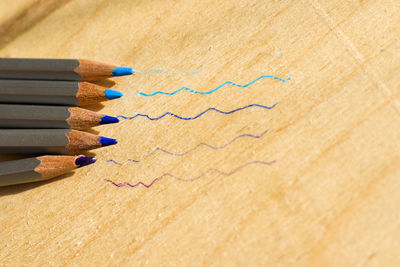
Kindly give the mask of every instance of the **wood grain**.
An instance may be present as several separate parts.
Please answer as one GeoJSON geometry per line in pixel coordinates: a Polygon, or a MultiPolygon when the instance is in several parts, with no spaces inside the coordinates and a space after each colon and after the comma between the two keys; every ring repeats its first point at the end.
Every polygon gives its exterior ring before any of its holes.
{"type": "MultiPolygon", "coordinates": [[[[111,115],[144,113],[156,117],[168,111],[184,116],[193,116],[211,106],[227,111],[252,103],[270,105],[280,102],[274,110],[249,109],[228,116],[211,112],[194,121],[183,121],[170,117],[155,121],[139,118],[108,127],[98,127],[100,135],[118,138],[119,145],[97,150],[98,164],[76,171],[74,175],[38,185],[24,185],[0,189],[0,264],[7,266],[35,265],[180,266],[396,266],[400,264],[400,218],[398,210],[400,186],[400,79],[397,74],[400,67],[400,6],[398,1],[210,1],[128,1],[109,1],[71,0],[44,16],[39,22],[16,33],[7,28],[11,41],[0,39],[0,56],[85,58],[133,67],[139,71],[146,71],[150,68],[195,71],[202,67],[204,71],[192,76],[181,73],[169,77],[164,73],[138,74],[133,77],[115,79],[114,89],[124,92],[126,96],[120,100],[106,102],[102,112],[111,115]],[[118,188],[103,180],[135,183],[142,181],[147,184],[165,172],[191,179],[212,167],[227,173],[252,160],[277,161],[271,166],[251,165],[228,177],[212,172],[195,182],[182,182],[169,177],[156,182],[152,187],[118,188]],[[218,147],[241,134],[260,134],[266,129],[271,130],[261,139],[241,138],[221,151],[202,147],[183,157],[174,157],[158,151],[140,163],[128,163],[120,166],[104,161],[111,158],[115,160],[138,159],[158,146],[173,152],[183,152],[203,141],[218,147]],[[284,83],[271,79],[264,79],[247,88],[227,86],[213,94],[204,96],[181,92],[174,96],[141,97],[136,92],[173,91],[183,86],[202,91],[212,89],[226,81],[246,84],[261,75],[273,75],[292,80],[284,83]]],[[[0,10],[7,7],[2,1],[0,10]]]]}

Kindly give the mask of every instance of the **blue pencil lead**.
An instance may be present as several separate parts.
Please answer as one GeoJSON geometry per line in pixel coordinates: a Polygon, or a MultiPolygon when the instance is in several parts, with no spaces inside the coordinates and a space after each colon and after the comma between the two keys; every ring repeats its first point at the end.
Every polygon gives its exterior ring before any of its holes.
{"type": "Polygon", "coordinates": [[[107,98],[108,99],[110,100],[119,98],[123,96],[123,92],[122,94],[121,92],[109,89],[107,89],[106,91],[105,89],[105,94],[107,98]]]}
{"type": "Polygon", "coordinates": [[[100,142],[103,147],[117,144],[118,143],[116,139],[109,138],[105,137],[100,137],[100,142]]]}
{"type": "Polygon", "coordinates": [[[116,77],[119,76],[131,75],[135,73],[134,69],[133,69],[129,67],[123,67],[119,66],[115,68],[112,73],[112,76],[116,77]]]}
{"type": "Polygon", "coordinates": [[[100,122],[100,125],[107,124],[118,123],[119,121],[119,119],[118,118],[106,115],[104,115],[104,118],[103,116],[100,122]]]}
{"type": "Polygon", "coordinates": [[[75,163],[79,168],[85,166],[95,163],[97,159],[94,157],[88,157],[86,156],[82,155],[78,157],[75,161],[75,163]]]}

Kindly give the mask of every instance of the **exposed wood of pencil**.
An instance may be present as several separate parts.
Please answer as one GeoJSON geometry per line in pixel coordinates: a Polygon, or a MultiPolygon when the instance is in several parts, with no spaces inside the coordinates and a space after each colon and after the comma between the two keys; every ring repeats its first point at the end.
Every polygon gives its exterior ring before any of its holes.
{"type": "Polygon", "coordinates": [[[74,71],[80,75],[81,79],[82,80],[86,80],[90,81],[103,79],[111,77],[112,75],[113,70],[118,66],[115,65],[107,64],[94,61],[91,60],[79,59],[79,66],[74,69],[74,71]]]}
{"type": "Polygon", "coordinates": [[[88,110],[76,107],[47,106],[33,105],[14,105],[0,104],[0,128],[29,129],[43,128],[46,129],[67,129],[69,128],[79,130],[83,130],[100,125],[101,122],[104,115],[88,110]]]}
{"type": "Polygon", "coordinates": [[[60,175],[70,171],[77,168],[78,167],[75,162],[78,157],[74,156],[41,156],[37,158],[40,160],[40,165],[38,165],[34,170],[42,175],[41,179],[46,180],[60,175]]]}
{"type": "Polygon", "coordinates": [[[95,135],[85,132],[73,130],[72,130],[65,135],[69,138],[69,142],[66,147],[67,151],[70,152],[76,152],[81,151],[90,150],[98,148],[102,146],[99,140],[99,137],[95,135]]]}
{"type": "Polygon", "coordinates": [[[39,156],[39,157],[17,160],[6,162],[0,162],[0,186],[4,186],[25,183],[47,180],[61,175],[71,171],[79,167],[76,163],[76,159],[83,156],[39,156]]]}
{"type": "Polygon", "coordinates": [[[0,103],[44,104],[63,105],[73,105],[84,106],[94,104],[102,101],[106,101],[107,99],[105,92],[107,88],[91,83],[85,82],[63,81],[49,81],[27,80],[0,80],[0,103]]]}
{"type": "Polygon", "coordinates": [[[72,129],[83,130],[96,126],[100,125],[101,120],[104,115],[88,110],[80,108],[69,108],[70,115],[66,120],[66,121],[71,128],[72,129]]]}
{"type": "Polygon", "coordinates": [[[108,100],[105,94],[105,90],[107,90],[107,88],[91,83],[85,82],[81,82],[79,83],[78,84],[78,90],[76,95],[77,101],[78,99],[77,105],[81,106],[85,106],[89,105],[108,100]]]}
{"type": "Polygon", "coordinates": [[[0,78],[5,79],[51,80],[69,80],[74,81],[97,80],[111,77],[113,71],[117,66],[85,59],[52,59],[30,58],[0,58],[0,78]]]}
{"type": "Polygon", "coordinates": [[[4,129],[0,131],[0,154],[27,154],[40,153],[63,154],[69,154],[92,149],[98,148],[102,146],[99,140],[99,136],[80,131],[63,129],[4,129]]]}

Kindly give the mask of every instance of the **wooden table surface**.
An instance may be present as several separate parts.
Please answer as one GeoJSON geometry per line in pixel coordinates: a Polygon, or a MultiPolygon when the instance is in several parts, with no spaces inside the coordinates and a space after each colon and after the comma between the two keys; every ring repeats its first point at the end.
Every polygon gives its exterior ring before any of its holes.
{"type": "Polygon", "coordinates": [[[156,117],[168,111],[186,117],[193,117],[211,106],[227,112],[250,104],[277,105],[269,110],[254,106],[228,115],[211,111],[196,120],[187,121],[169,116],[153,121],[141,117],[93,129],[102,135],[119,139],[119,145],[93,151],[99,159],[96,164],[48,183],[13,186],[0,189],[0,266],[274,266],[400,266],[400,83],[400,1],[318,1],[212,1],[52,0],[2,0],[0,4],[0,56],[23,57],[84,58],[134,67],[140,73],[152,68],[172,73],[156,72],[112,79],[116,83],[112,88],[124,92],[125,98],[105,103],[101,110],[104,114],[131,116],[141,113],[156,117]],[[285,82],[271,78],[262,78],[246,88],[228,84],[212,94],[204,95],[183,91],[173,95],[139,96],[138,92],[172,92],[183,86],[200,91],[208,91],[228,81],[244,85],[263,75],[292,79],[285,82]],[[261,138],[241,136],[222,149],[213,149],[203,145],[182,157],[161,152],[145,156],[158,147],[176,153],[183,153],[203,142],[215,147],[224,146],[236,137],[245,134],[259,135],[269,129],[261,138]],[[159,176],[149,189],[141,185],[117,187],[107,181],[151,184],[159,176]],[[201,178],[191,181],[179,180],[164,173],[185,179],[201,178]],[[135,163],[127,159],[140,159],[141,163],[135,163]],[[266,165],[259,162],[274,162],[266,165]]]}

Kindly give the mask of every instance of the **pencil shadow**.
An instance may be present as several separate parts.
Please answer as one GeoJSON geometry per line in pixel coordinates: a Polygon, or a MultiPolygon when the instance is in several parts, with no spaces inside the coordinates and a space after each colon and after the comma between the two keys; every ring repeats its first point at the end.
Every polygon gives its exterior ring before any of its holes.
{"type": "Polygon", "coordinates": [[[88,109],[96,112],[99,111],[104,108],[104,105],[101,103],[97,103],[92,105],[86,106],[83,108],[88,109]]]}
{"type": "Polygon", "coordinates": [[[85,129],[84,131],[92,134],[97,135],[100,133],[99,131],[92,128],[88,128],[90,129],[85,129]]]}
{"type": "Polygon", "coordinates": [[[92,83],[97,84],[97,85],[109,88],[115,85],[116,83],[115,81],[108,79],[103,79],[105,80],[93,81],[92,82],[92,83]]]}
{"type": "Polygon", "coordinates": [[[9,195],[13,195],[17,194],[43,186],[47,185],[47,184],[55,182],[59,180],[67,178],[73,175],[73,172],[56,177],[57,178],[55,178],[44,181],[30,183],[15,185],[0,187],[0,197],[9,195]]]}

